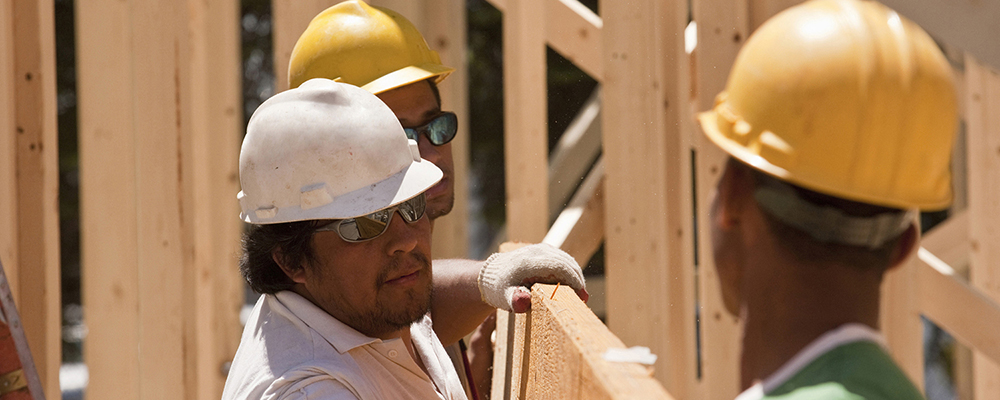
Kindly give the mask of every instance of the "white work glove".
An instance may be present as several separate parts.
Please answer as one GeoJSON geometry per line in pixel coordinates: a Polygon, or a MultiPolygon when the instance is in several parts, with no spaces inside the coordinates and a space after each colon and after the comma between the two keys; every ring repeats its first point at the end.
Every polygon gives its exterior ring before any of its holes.
{"type": "Polygon", "coordinates": [[[584,277],[580,266],[569,254],[548,244],[535,244],[505,253],[495,253],[486,260],[479,274],[478,285],[483,300],[491,306],[509,311],[525,312],[530,309],[530,292],[528,287],[534,283],[558,283],[572,287],[585,302],[589,296],[586,291],[584,277]]]}

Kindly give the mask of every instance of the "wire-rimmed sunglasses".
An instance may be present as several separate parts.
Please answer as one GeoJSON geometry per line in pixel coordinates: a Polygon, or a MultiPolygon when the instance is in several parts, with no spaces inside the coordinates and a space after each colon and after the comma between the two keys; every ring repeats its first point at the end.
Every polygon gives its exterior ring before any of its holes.
{"type": "Polygon", "coordinates": [[[385,232],[397,209],[405,222],[414,223],[424,216],[426,207],[425,194],[421,194],[397,205],[362,216],[338,220],[332,222],[315,229],[316,232],[325,231],[334,231],[346,242],[362,242],[376,238],[385,232]]]}
{"type": "Polygon", "coordinates": [[[418,136],[423,132],[431,143],[436,146],[441,146],[453,140],[457,132],[457,116],[452,112],[445,111],[422,126],[410,128],[404,128],[407,138],[419,141],[418,136]]]}

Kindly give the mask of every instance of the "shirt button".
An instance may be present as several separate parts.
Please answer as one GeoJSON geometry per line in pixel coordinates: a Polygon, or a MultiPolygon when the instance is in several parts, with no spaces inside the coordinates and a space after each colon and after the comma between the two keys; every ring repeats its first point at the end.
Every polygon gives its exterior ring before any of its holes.
{"type": "Polygon", "coordinates": [[[390,358],[394,358],[397,357],[398,353],[398,351],[396,350],[390,350],[388,351],[388,355],[390,358]]]}

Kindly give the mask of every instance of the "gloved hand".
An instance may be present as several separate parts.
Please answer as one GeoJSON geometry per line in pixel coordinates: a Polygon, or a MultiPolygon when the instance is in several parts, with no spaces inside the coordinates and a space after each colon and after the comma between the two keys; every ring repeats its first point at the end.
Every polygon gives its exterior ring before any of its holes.
{"type": "Polygon", "coordinates": [[[494,307],[518,313],[529,311],[531,303],[531,295],[528,287],[535,283],[560,283],[574,289],[582,300],[586,301],[589,296],[585,288],[585,283],[581,268],[570,255],[548,244],[533,244],[510,252],[494,254],[486,260],[479,274],[478,285],[483,300],[494,307]]]}

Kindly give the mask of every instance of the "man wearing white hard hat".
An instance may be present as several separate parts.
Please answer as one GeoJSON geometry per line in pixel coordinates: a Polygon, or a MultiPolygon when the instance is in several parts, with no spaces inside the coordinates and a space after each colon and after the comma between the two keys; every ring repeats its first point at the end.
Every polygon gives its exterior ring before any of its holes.
{"type": "Polygon", "coordinates": [[[240,271],[253,289],[263,294],[250,314],[224,390],[223,399],[466,399],[459,378],[433,328],[434,316],[428,313],[433,295],[473,307],[513,308],[521,283],[545,276],[582,289],[583,279],[579,266],[567,255],[557,260],[551,257],[553,249],[546,249],[540,262],[523,262],[539,253],[529,248],[492,257],[477,275],[435,289],[430,260],[430,228],[424,193],[442,178],[441,170],[419,156],[416,142],[408,139],[393,112],[375,96],[360,88],[323,79],[315,79],[268,99],[256,110],[249,123],[240,156],[241,218],[252,225],[245,237],[240,271]]]}

